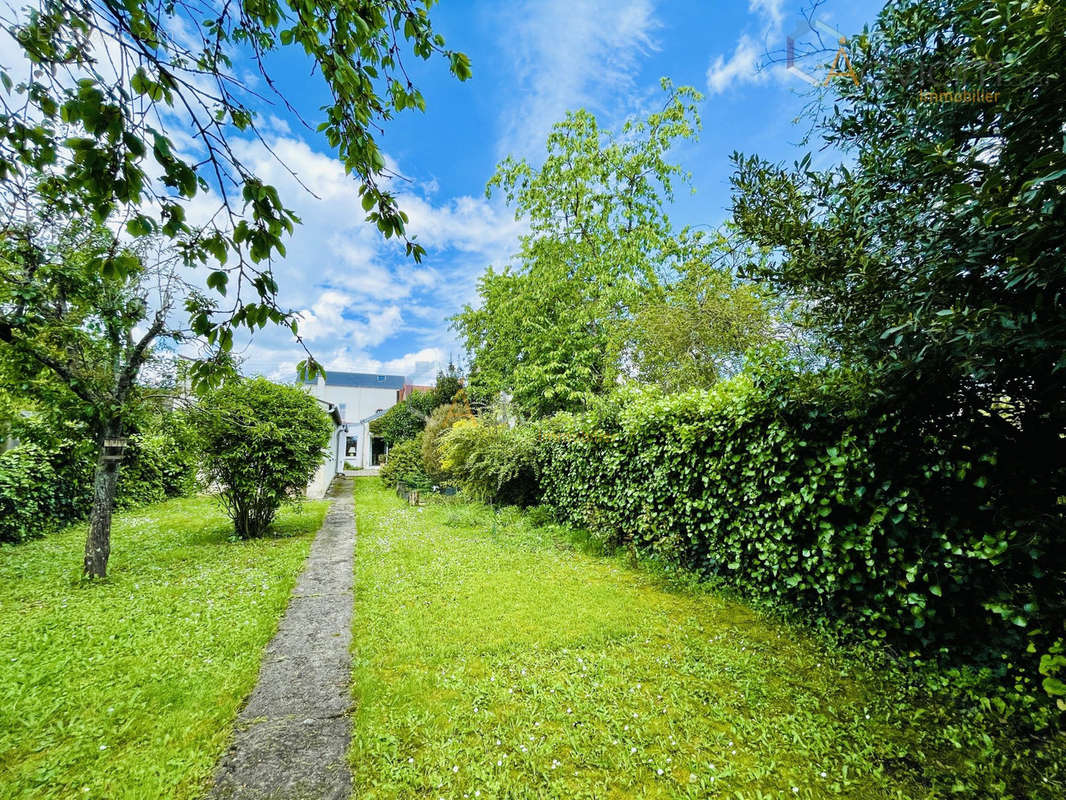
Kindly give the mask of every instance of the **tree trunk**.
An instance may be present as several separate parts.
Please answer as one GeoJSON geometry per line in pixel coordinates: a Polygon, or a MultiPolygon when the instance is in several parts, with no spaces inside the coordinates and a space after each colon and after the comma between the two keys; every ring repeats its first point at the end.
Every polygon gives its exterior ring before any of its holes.
{"type": "Polygon", "coordinates": [[[121,425],[117,423],[109,423],[104,428],[95,474],[93,500],[85,549],[84,562],[84,574],[91,578],[105,578],[110,551],[110,537],[111,519],[116,495],[119,461],[105,460],[106,448],[104,443],[107,439],[121,436],[121,425]]]}

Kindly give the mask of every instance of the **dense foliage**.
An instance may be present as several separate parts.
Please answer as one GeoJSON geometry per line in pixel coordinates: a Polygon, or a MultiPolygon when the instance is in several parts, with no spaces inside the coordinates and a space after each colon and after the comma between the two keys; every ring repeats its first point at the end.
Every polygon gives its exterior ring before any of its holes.
{"type": "Polygon", "coordinates": [[[381,468],[380,475],[385,484],[395,487],[398,483],[403,483],[413,488],[428,488],[431,484],[424,467],[422,453],[422,441],[420,437],[406,440],[390,448],[384,463],[381,468]]]}
{"type": "Polygon", "coordinates": [[[439,438],[437,445],[441,458],[442,469],[452,477],[466,495],[476,500],[497,504],[528,506],[539,499],[536,473],[537,465],[538,435],[530,425],[512,429],[485,416],[476,418],[461,419],[439,438]]]}
{"type": "MultiPolygon", "coordinates": [[[[982,519],[974,530],[994,531],[986,546],[1003,552],[996,570],[1004,586],[1046,585],[1049,547],[1066,526],[1066,270],[1066,166],[1062,122],[1066,115],[1063,66],[1066,62],[1066,8],[1063,4],[961,0],[932,3],[904,0],[887,4],[873,30],[853,40],[854,65],[863,79],[834,83],[842,96],[814,126],[823,139],[849,156],[847,163],[819,172],[805,159],[790,170],[755,158],[737,157],[734,216],[742,232],[774,255],[754,271],[803,303],[806,322],[825,341],[829,358],[869,375],[868,388],[897,410],[904,441],[933,441],[929,459],[946,442],[995,474],[996,491],[957,513],[982,519]],[[982,102],[958,102],[953,93],[985,91],[982,102]]],[[[1066,666],[1062,600],[1035,590],[1029,603],[982,598],[990,607],[1028,629],[1044,659],[1045,690],[1066,696],[1066,686],[1059,677],[1066,666]]]]}
{"type": "Polygon", "coordinates": [[[582,417],[561,418],[542,430],[541,477],[543,497],[563,519],[590,530],[609,545],[628,545],[742,588],[745,592],[790,604],[858,632],[902,645],[916,657],[941,657],[944,665],[974,664],[984,677],[1005,680],[1014,708],[1026,708],[1040,718],[1043,693],[1038,654],[1059,631],[1066,611],[1066,558],[1056,536],[1042,531],[1030,508],[1016,507],[1007,515],[1011,476],[989,450],[971,448],[975,432],[914,433],[911,420],[894,406],[873,400],[851,374],[802,375],[778,366],[757,370],[705,393],[623,395],[582,417]]]}
{"type": "MultiPolygon", "coordinates": [[[[72,521],[86,518],[92,505],[93,474],[96,467],[96,447],[85,421],[63,417],[58,414],[31,413],[27,411],[10,421],[10,431],[20,444],[0,455],[0,541],[21,541],[43,535],[72,521]]],[[[116,493],[116,506],[121,508],[194,493],[200,488],[198,480],[198,457],[191,433],[182,413],[168,409],[141,413],[135,419],[116,493]]]]}
{"type": "Polygon", "coordinates": [[[0,453],[0,542],[19,542],[40,535],[53,517],[56,504],[56,474],[47,454],[36,445],[28,444],[0,453]]]}
{"type": "Polygon", "coordinates": [[[198,471],[200,462],[195,433],[185,412],[167,410],[151,417],[130,439],[118,484],[117,505],[124,507],[194,494],[201,488],[198,471]]]}
{"type": "Polygon", "coordinates": [[[262,378],[251,380],[231,380],[206,395],[194,417],[202,450],[203,466],[209,480],[217,485],[222,503],[233,522],[236,535],[242,538],[256,538],[265,535],[282,503],[300,497],[320,464],[332,431],[331,421],[312,396],[296,387],[274,384],[262,378]]]}
{"type": "Polygon", "coordinates": [[[757,293],[745,289],[728,266],[721,264],[722,240],[698,230],[676,228],[665,213],[677,184],[688,180],[681,167],[670,160],[670,148],[698,135],[700,94],[688,86],[675,89],[664,81],[667,98],[662,109],[626,123],[618,133],[601,129],[595,117],[585,109],[570,113],[548,135],[546,159],[538,167],[510,158],[501,162],[489,186],[514,205],[517,218],[529,219],[530,232],[522,238],[517,267],[488,271],[480,278],[478,307],[468,306],[453,321],[471,356],[470,394],[483,403],[506,391],[528,417],[542,417],[560,410],[581,410],[592,397],[610,391],[618,374],[648,375],[665,383],[685,383],[695,373],[700,385],[714,382],[725,361],[737,361],[749,344],[765,340],[769,319],[757,293]],[[670,309],[675,284],[686,294],[684,313],[670,309]],[[702,295],[692,303],[686,286],[702,286],[702,295]],[[697,368],[689,366],[694,348],[700,352],[697,368]],[[689,330],[693,316],[699,323],[689,330]]]}
{"type": "Polygon", "coordinates": [[[460,393],[453,402],[437,407],[426,422],[426,426],[421,438],[422,462],[426,474],[434,485],[444,484],[451,476],[443,461],[439,446],[440,439],[453,425],[462,420],[471,418],[472,414],[464,393],[460,393]]]}

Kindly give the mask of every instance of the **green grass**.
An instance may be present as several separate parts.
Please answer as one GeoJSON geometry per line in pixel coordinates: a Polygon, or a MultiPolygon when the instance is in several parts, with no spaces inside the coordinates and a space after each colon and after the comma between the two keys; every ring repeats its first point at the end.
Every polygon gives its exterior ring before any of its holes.
{"type": "MultiPolygon", "coordinates": [[[[536,527],[515,511],[496,514],[482,506],[440,503],[420,508],[405,506],[375,478],[355,481],[358,528],[353,656],[354,731],[350,756],[356,798],[666,798],[904,798],[1017,796],[994,766],[1010,759],[1008,742],[974,749],[959,735],[958,722],[946,708],[911,703],[909,694],[843,651],[828,649],[791,627],[704,588],[682,588],[646,571],[630,570],[621,559],[595,557],[575,551],[565,529],[536,527]]],[[[1033,779],[1028,797],[1062,797],[1062,778],[1045,783],[1033,779]]]]}
{"type": "Polygon", "coordinates": [[[109,579],[93,585],[78,579],[85,529],[80,525],[30,543],[0,549],[0,798],[182,798],[199,796],[229,738],[237,710],[255,682],[262,651],[273,634],[316,530],[324,517],[327,502],[307,502],[300,511],[283,512],[276,526],[279,537],[249,542],[227,542],[231,526],[209,497],[174,500],[121,513],[114,519],[109,579]]]}

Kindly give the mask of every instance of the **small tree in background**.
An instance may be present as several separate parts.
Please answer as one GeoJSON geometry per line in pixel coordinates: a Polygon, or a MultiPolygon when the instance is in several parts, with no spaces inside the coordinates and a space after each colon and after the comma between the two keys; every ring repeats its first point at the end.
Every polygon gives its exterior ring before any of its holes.
{"type": "Polygon", "coordinates": [[[203,464],[209,480],[218,485],[223,506],[233,522],[236,534],[243,539],[262,537],[266,534],[281,504],[299,497],[319,466],[331,433],[330,419],[313,398],[298,388],[274,384],[262,378],[251,380],[231,381],[205,395],[196,419],[203,453],[203,464]]]}
{"type": "Polygon", "coordinates": [[[400,443],[418,437],[424,428],[428,414],[416,409],[409,399],[396,404],[387,410],[384,415],[373,420],[369,424],[369,429],[371,434],[384,440],[391,449],[400,443]]]}
{"type": "MultiPolygon", "coordinates": [[[[449,362],[447,372],[438,370],[435,387],[432,393],[428,393],[432,398],[432,404],[428,410],[432,412],[432,409],[452,402],[456,395],[463,387],[463,381],[454,363],[449,362]]],[[[427,398],[421,398],[423,407],[429,402],[427,398]]]]}

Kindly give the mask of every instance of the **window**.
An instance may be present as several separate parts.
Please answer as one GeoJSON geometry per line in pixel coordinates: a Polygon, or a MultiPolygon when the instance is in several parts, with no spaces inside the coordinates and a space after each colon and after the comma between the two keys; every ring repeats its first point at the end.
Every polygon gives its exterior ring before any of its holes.
{"type": "Polygon", "coordinates": [[[338,406],[340,415],[343,421],[347,419],[346,412],[346,403],[340,403],[338,406]]]}
{"type": "Polygon", "coordinates": [[[386,379],[386,376],[382,375],[378,375],[376,379],[378,383],[384,383],[386,379]]]}

